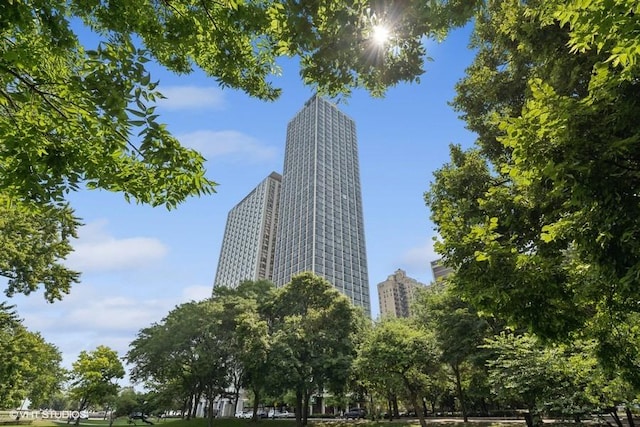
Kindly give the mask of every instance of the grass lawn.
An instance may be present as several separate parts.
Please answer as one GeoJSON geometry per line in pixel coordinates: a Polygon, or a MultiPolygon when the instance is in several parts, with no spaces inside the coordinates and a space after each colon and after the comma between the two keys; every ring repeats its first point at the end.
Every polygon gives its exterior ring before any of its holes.
{"type": "MultiPolygon", "coordinates": [[[[355,420],[340,420],[324,421],[309,419],[309,425],[315,427],[419,427],[419,422],[415,420],[381,421],[355,420]]],[[[251,420],[229,418],[227,419],[215,419],[212,427],[295,427],[295,420],[290,419],[262,420],[255,423],[251,420]]],[[[523,427],[523,423],[513,422],[485,422],[477,421],[466,423],[454,421],[447,421],[427,419],[428,424],[437,425],[443,427],[523,427]]],[[[172,419],[156,421],[152,419],[155,427],[208,427],[208,419],[199,418],[190,420],[172,419]]],[[[56,421],[49,419],[32,420],[31,427],[73,427],[74,423],[67,424],[66,420],[56,421]]],[[[114,420],[113,427],[147,427],[148,425],[142,422],[136,422],[135,426],[129,423],[127,417],[114,420]]],[[[109,422],[105,420],[82,420],[79,427],[108,427],[109,422]]],[[[1,427],[25,427],[25,424],[15,425],[6,424],[1,427]]]]}

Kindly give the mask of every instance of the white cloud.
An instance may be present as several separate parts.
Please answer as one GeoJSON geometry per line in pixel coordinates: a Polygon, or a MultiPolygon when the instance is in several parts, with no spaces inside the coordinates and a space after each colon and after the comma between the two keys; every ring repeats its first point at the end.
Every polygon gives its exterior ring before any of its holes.
{"type": "Polygon", "coordinates": [[[68,368],[82,350],[91,351],[99,345],[106,345],[118,352],[120,356],[124,356],[128,350],[129,344],[133,341],[140,330],[160,321],[180,303],[203,300],[211,295],[212,286],[199,285],[187,286],[180,291],[178,296],[169,294],[161,298],[143,298],[114,296],[112,292],[120,287],[115,283],[110,287],[83,284],[74,287],[73,292],[54,304],[47,303],[38,295],[27,297],[18,297],[19,312],[29,330],[41,332],[47,341],[55,345],[62,352],[65,366],[68,368]]]}
{"type": "Polygon", "coordinates": [[[215,87],[181,86],[169,86],[165,87],[161,87],[160,92],[167,98],[158,100],[157,105],[168,110],[178,110],[201,109],[209,108],[220,109],[224,106],[224,100],[222,91],[215,87]]]}
{"type": "Polygon", "coordinates": [[[424,274],[425,273],[431,273],[431,269],[430,262],[436,260],[441,257],[434,251],[434,243],[432,239],[428,239],[425,243],[415,247],[410,248],[404,252],[404,253],[400,258],[400,262],[407,270],[424,274]]]}
{"type": "Polygon", "coordinates": [[[70,330],[77,329],[88,331],[97,331],[114,333],[119,332],[133,332],[150,325],[154,322],[158,321],[168,313],[168,300],[137,300],[130,298],[118,297],[106,298],[96,298],[84,301],[80,304],[70,308],[60,319],[57,326],[62,329],[70,330]]]}
{"type": "MultiPolygon", "coordinates": [[[[135,333],[140,329],[162,320],[175,306],[185,302],[202,300],[211,296],[212,286],[190,286],[183,289],[181,295],[175,299],[169,296],[165,298],[140,298],[117,296],[109,296],[110,290],[103,287],[79,285],[74,291],[63,300],[55,303],[55,308],[61,310],[56,314],[52,316],[52,310],[49,310],[49,315],[47,319],[42,312],[32,311],[30,322],[38,324],[39,328],[55,329],[70,332],[95,332],[103,334],[135,333]]],[[[134,336],[128,335],[131,341],[134,336]]]]}
{"type": "Polygon", "coordinates": [[[75,250],[67,257],[67,263],[70,268],[85,272],[96,271],[112,271],[136,268],[147,265],[152,262],[162,259],[168,253],[168,249],[159,239],[144,237],[134,237],[117,239],[109,235],[106,231],[107,221],[99,221],[83,226],[79,231],[79,238],[73,245],[75,250]]]}
{"type": "Polygon", "coordinates": [[[179,134],[178,138],[182,144],[197,150],[206,158],[210,160],[214,157],[231,156],[237,156],[244,161],[252,161],[257,162],[273,160],[277,155],[276,148],[265,145],[260,141],[250,136],[237,131],[230,130],[222,131],[212,131],[202,130],[180,135],[179,134]]]}

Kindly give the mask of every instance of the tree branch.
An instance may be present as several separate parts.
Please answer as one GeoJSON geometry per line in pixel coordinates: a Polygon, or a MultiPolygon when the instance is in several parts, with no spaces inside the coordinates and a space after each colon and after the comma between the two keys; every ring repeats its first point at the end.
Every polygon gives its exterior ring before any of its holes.
{"type": "Polygon", "coordinates": [[[64,112],[62,111],[48,99],[48,96],[55,96],[39,89],[37,83],[31,79],[26,78],[19,73],[3,65],[0,65],[0,68],[6,71],[15,77],[44,100],[45,104],[46,103],[58,113],[62,117],[66,119],[68,118],[64,112]]]}

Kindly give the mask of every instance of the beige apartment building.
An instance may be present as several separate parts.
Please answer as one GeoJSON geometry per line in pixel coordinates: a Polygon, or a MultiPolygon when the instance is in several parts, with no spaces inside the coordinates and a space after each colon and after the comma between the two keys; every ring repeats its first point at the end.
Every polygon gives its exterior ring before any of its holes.
{"type": "Polygon", "coordinates": [[[378,291],[381,317],[409,317],[410,313],[410,306],[414,299],[416,290],[426,285],[407,276],[405,271],[399,269],[384,281],[377,285],[378,291]]]}

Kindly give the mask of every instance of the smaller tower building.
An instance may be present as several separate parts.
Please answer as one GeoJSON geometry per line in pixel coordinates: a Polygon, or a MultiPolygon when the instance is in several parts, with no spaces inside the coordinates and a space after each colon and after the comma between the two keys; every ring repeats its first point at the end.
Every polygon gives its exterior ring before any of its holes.
{"type": "Polygon", "coordinates": [[[378,289],[380,309],[380,317],[410,317],[410,307],[414,300],[417,289],[426,285],[406,275],[405,271],[398,269],[395,273],[391,275],[384,281],[377,285],[378,289]]]}
{"type": "Polygon", "coordinates": [[[273,172],[265,179],[229,212],[227,219],[214,285],[235,288],[244,280],[272,280],[275,249],[275,241],[278,217],[281,180],[281,175],[273,172]]]}

